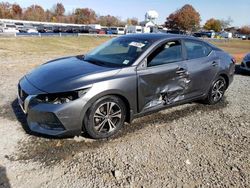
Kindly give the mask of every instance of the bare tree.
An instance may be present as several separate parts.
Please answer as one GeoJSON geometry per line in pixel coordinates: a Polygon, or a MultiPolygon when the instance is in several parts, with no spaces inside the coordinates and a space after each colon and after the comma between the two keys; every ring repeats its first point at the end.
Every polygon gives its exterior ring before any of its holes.
{"type": "Polygon", "coordinates": [[[233,22],[232,18],[230,16],[229,18],[225,20],[226,19],[221,19],[220,22],[221,22],[221,26],[223,30],[229,27],[230,27],[233,22]]]}

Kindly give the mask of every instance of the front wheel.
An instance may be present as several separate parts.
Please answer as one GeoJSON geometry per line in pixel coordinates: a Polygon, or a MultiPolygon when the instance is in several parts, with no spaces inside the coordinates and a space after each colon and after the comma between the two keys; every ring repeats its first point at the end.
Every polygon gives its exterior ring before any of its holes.
{"type": "Polygon", "coordinates": [[[214,81],[212,87],[211,87],[207,97],[205,100],[205,103],[213,105],[214,104],[218,103],[223,97],[226,90],[227,84],[226,86],[226,82],[224,78],[220,76],[219,78],[214,81]]]}
{"type": "Polygon", "coordinates": [[[92,106],[88,111],[85,117],[84,122],[84,127],[86,131],[92,138],[99,139],[106,138],[111,136],[115,134],[120,130],[124,123],[126,114],[126,108],[123,101],[119,98],[115,96],[105,96],[95,102],[92,106]]]}

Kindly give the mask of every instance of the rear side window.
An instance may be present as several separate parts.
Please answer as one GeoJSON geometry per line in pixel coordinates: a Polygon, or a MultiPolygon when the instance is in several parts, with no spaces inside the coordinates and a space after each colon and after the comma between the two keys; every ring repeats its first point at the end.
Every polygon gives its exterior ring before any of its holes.
{"type": "Polygon", "coordinates": [[[204,43],[196,41],[185,41],[185,46],[187,54],[187,58],[188,60],[193,59],[195,59],[205,57],[209,55],[212,49],[210,48],[212,47],[210,47],[204,43]]]}
{"type": "Polygon", "coordinates": [[[148,58],[148,66],[154,66],[171,63],[181,61],[182,59],[182,46],[180,42],[181,41],[169,41],[155,50],[148,58]]]}

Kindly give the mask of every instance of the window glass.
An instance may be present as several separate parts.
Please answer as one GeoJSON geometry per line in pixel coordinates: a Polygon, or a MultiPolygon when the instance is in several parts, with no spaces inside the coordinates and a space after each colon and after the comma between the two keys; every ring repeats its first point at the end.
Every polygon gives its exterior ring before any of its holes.
{"type": "Polygon", "coordinates": [[[187,58],[189,59],[193,59],[200,58],[208,56],[211,51],[211,48],[207,45],[205,43],[193,41],[185,41],[185,46],[187,53],[187,58]]]}
{"type": "Polygon", "coordinates": [[[182,59],[182,54],[181,45],[180,41],[169,41],[155,50],[148,58],[148,66],[155,66],[169,63],[181,61],[182,59]]]}
{"type": "Polygon", "coordinates": [[[113,67],[122,66],[128,66],[134,63],[137,58],[152,44],[151,41],[136,38],[128,37],[129,38],[123,37],[119,37],[111,40],[103,44],[92,51],[85,56],[84,60],[87,61],[102,65],[105,65],[113,67]]]}

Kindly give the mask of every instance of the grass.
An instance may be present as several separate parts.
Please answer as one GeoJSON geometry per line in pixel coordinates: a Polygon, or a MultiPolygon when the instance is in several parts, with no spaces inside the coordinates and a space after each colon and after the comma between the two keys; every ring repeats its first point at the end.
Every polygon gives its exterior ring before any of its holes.
{"type": "Polygon", "coordinates": [[[234,39],[232,40],[227,41],[221,40],[210,42],[222,49],[229,53],[235,57],[238,63],[240,63],[244,57],[247,53],[250,53],[250,41],[248,40],[245,41],[243,40],[234,39]]]}
{"type": "MultiPolygon", "coordinates": [[[[4,38],[0,38],[0,62],[5,61],[5,62],[14,61],[18,60],[19,61],[23,60],[32,62],[32,60],[36,60],[40,61],[41,59],[45,60],[53,58],[62,56],[82,54],[87,52],[102,43],[111,38],[107,37],[99,37],[83,36],[78,37],[45,37],[39,38],[37,37],[4,38]]],[[[236,57],[237,61],[240,62],[244,55],[250,52],[250,41],[234,40],[228,41],[212,41],[212,43],[228,52],[236,57]]]]}
{"type": "Polygon", "coordinates": [[[20,57],[30,55],[38,56],[55,55],[70,55],[81,54],[86,52],[97,46],[108,39],[103,37],[102,38],[90,37],[46,37],[42,38],[28,37],[23,37],[21,38],[0,38],[0,56],[5,58],[12,57],[20,57]]]}

